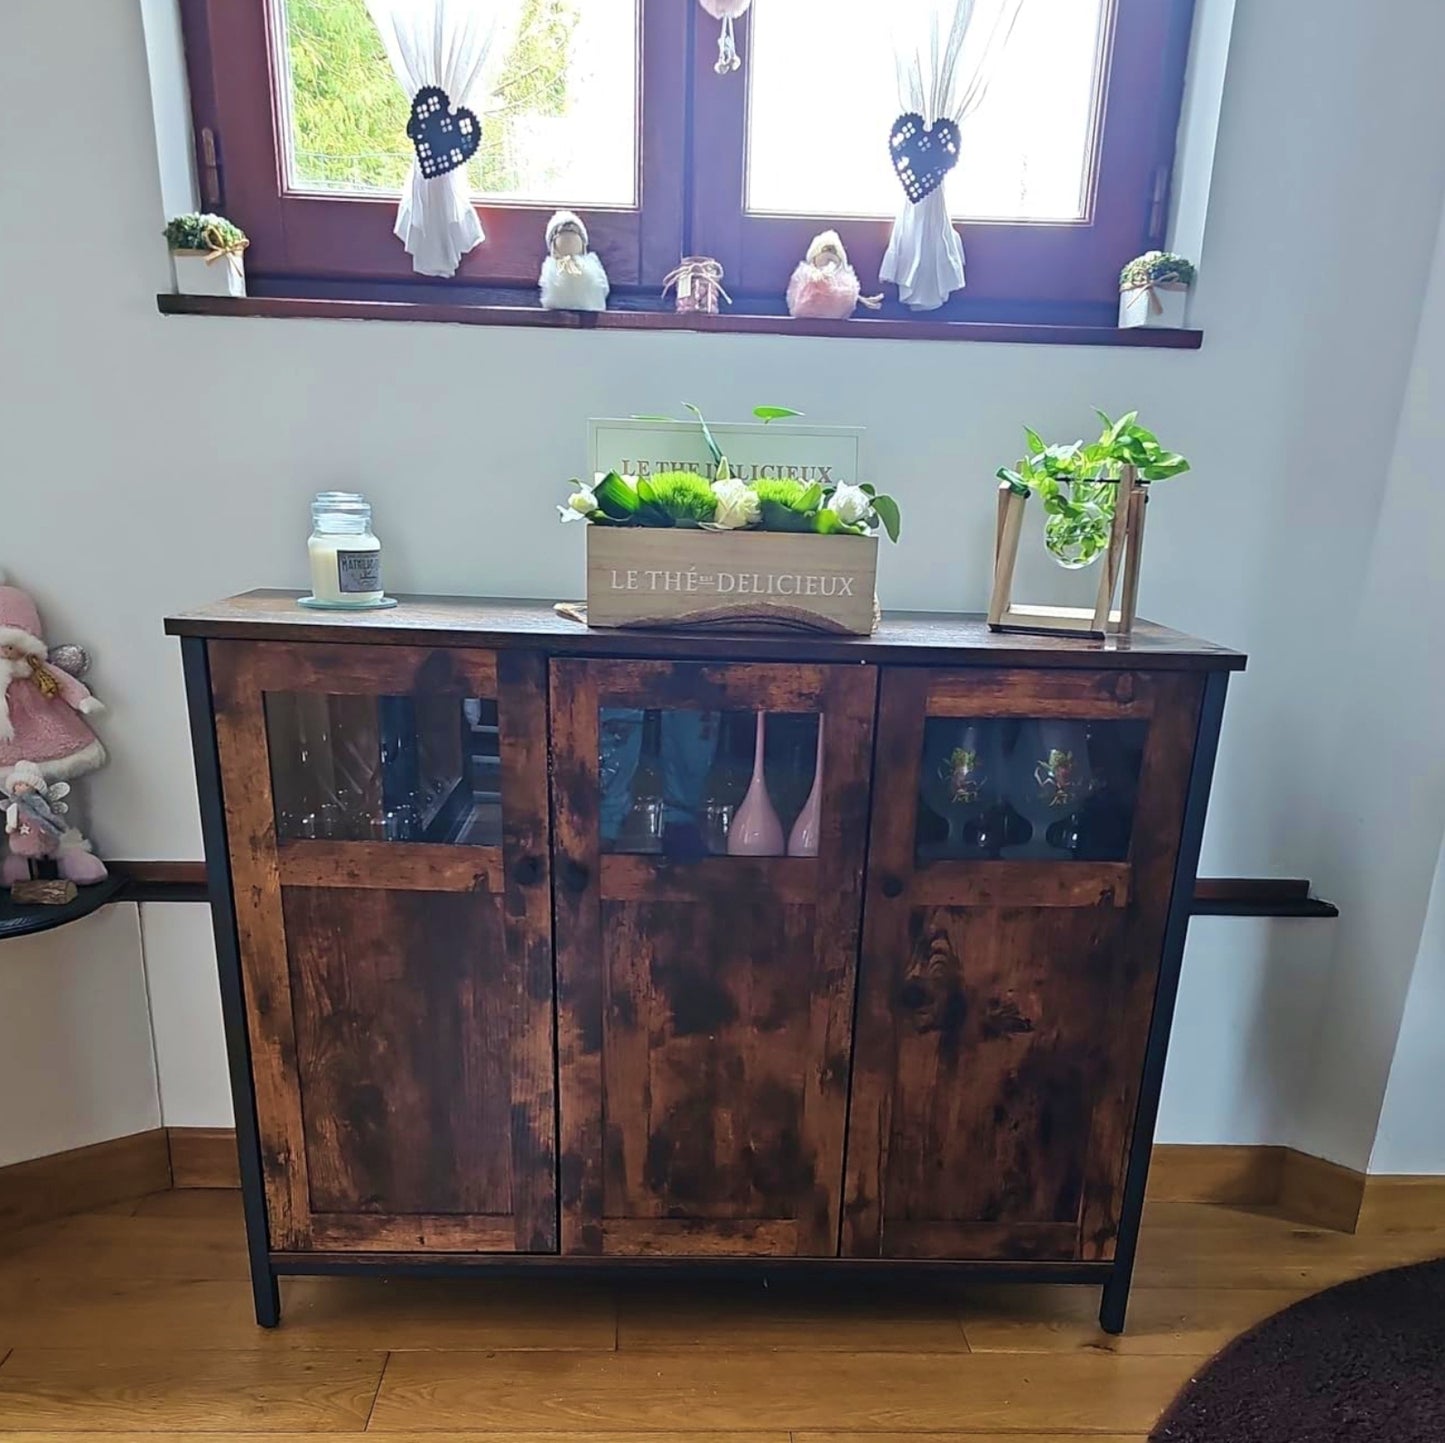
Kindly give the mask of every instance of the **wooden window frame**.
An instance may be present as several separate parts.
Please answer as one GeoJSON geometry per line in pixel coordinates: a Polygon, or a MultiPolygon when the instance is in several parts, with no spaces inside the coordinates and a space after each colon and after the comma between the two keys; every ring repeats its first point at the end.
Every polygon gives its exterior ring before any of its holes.
{"type": "MultiPolygon", "coordinates": [[[[1070,324],[1112,323],[1118,312],[1118,270],[1136,255],[1164,244],[1194,0],[1106,0],[1104,41],[1100,47],[1095,143],[1085,220],[1070,222],[1009,222],[961,220],[968,284],[940,309],[917,314],[923,319],[1036,321],[1070,324]]],[[[742,298],[780,292],[815,233],[830,226],[838,231],[866,288],[877,275],[889,238],[893,220],[751,214],[744,210],[748,91],[737,76],[717,77],[702,46],[693,47],[692,232],[725,267],[731,293],[742,298]]],[[[739,47],[746,56],[750,42],[749,15],[737,21],[739,47]]]]}
{"type": "MultiPolygon", "coordinates": [[[[271,0],[181,0],[202,206],[230,214],[249,234],[248,271],[257,295],[377,299],[533,302],[550,204],[478,204],[488,240],[464,257],[453,281],[418,278],[393,231],[396,199],[287,190],[283,169],[280,100],[273,60],[271,0]]],[[[693,0],[642,0],[638,41],[641,82],[637,207],[585,207],[589,231],[614,283],[614,306],[635,310],[670,308],[658,298],[662,280],[684,254],[705,253],[721,260],[734,305],[717,323],[781,314],[786,282],[814,233],[831,225],[839,231],[868,289],[886,249],[891,220],[747,213],[744,206],[749,74],[717,76],[712,35],[693,0]]],[[[890,298],[883,311],[891,335],[907,320],[1112,328],[1117,314],[1117,271],[1130,257],[1163,245],[1195,0],[1108,0],[1106,38],[1101,50],[1093,169],[1085,220],[1066,222],[962,221],[969,285],[936,311],[912,313],[890,298]]],[[[739,46],[746,57],[752,36],[746,15],[738,23],[739,46]]]]}
{"type": "MultiPolygon", "coordinates": [[[[260,279],[383,282],[416,280],[411,261],[394,235],[397,198],[298,191],[287,187],[281,141],[283,121],[270,0],[181,0],[202,206],[230,214],[249,235],[248,271],[260,279]]],[[[684,135],[682,126],[663,122],[684,110],[684,62],[690,26],[680,0],[642,0],[638,44],[642,94],[638,154],[638,203],[635,207],[593,206],[584,211],[593,245],[605,258],[612,281],[620,287],[657,283],[677,263],[684,237],[684,135]]],[[[463,257],[454,281],[472,285],[535,287],[544,249],[543,234],[554,203],[481,203],[478,208],[488,239],[463,257]]]]}

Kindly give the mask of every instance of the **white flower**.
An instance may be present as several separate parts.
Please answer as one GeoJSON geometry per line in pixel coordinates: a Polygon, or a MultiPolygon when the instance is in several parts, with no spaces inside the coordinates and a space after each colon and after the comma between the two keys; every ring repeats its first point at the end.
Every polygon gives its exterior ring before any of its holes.
{"type": "Polygon", "coordinates": [[[578,489],[568,499],[566,505],[557,507],[563,523],[588,519],[598,508],[598,503],[593,489],[581,482],[577,482],[578,489]]]}
{"type": "Polygon", "coordinates": [[[858,485],[844,483],[837,486],[827,504],[844,524],[851,525],[863,523],[872,509],[872,499],[858,485]]]}
{"type": "Polygon", "coordinates": [[[734,479],[727,479],[714,482],[713,489],[718,502],[714,523],[717,527],[730,530],[755,525],[760,518],[761,508],[759,499],[755,491],[744,482],[734,479]]]}

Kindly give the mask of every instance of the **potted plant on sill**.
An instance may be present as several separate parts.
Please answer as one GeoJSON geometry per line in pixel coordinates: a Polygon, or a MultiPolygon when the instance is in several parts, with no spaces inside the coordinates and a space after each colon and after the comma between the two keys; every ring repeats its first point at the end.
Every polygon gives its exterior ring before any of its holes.
{"type": "Polygon", "coordinates": [[[168,222],[165,231],[171,254],[175,286],[178,293],[185,294],[242,297],[246,295],[243,253],[249,242],[243,231],[224,217],[206,213],[192,213],[175,217],[168,222]]]}
{"type": "Polygon", "coordinates": [[[1138,423],[1136,411],[1114,420],[1097,411],[1104,426],[1098,441],[1047,445],[1035,430],[1024,428],[1029,450],[1014,467],[1000,467],[996,474],[1000,482],[994,580],[988,620],[992,630],[1059,631],[1088,636],[1129,635],[1136,615],[1139,574],[1150,483],[1188,472],[1190,463],[1181,455],[1163,448],[1157,437],[1138,423]],[[1044,544],[1062,566],[1075,570],[1103,560],[1097,597],[1093,609],[1019,605],[1012,602],[1012,585],[1026,504],[1031,494],[1038,494],[1045,510],[1044,544]],[[1114,591],[1122,574],[1123,584],[1120,608],[1113,610],[1114,591]]]}
{"type": "MultiPolygon", "coordinates": [[[[901,521],[898,503],[868,484],[806,482],[785,477],[744,482],[733,474],[701,412],[692,407],[714,463],[715,480],[685,469],[638,478],[610,472],[582,484],[559,510],[564,521],[587,521],[587,622],[595,626],[672,626],[799,630],[868,634],[877,626],[876,579],[878,529],[897,542],[901,521]]],[[[756,407],[753,415],[765,422],[799,413],[779,407],[756,407]]]]}
{"type": "Polygon", "coordinates": [[[1183,256],[1157,250],[1148,252],[1129,262],[1120,273],[1119,328],[1148,327],[1181,328],[1185,325],[1188,295],[1196,274],[1194,265],[1183,256]]]}

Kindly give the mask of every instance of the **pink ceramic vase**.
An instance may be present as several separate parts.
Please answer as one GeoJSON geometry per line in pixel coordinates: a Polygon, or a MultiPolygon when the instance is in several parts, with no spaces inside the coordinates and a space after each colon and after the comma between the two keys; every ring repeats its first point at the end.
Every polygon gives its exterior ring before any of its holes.
{"type": "Polygon", "coordinates": [[[824,756],[824,719],[820,714],[814,779],[809,796],[793,825],[788,842],[788,855],[802,857],[816,857],[819,849],[819,827],[824,756]]]}
{"type": "Polygon", "coordinates": [[[765,733],[765,715],[760,712],[756,716],[754,769],[747,794],[735,813],[728,835],[728,854],[736,856],[777,856],[784,854],[784,839],[781,824],[767,790],[764,771],[765,733]]]}

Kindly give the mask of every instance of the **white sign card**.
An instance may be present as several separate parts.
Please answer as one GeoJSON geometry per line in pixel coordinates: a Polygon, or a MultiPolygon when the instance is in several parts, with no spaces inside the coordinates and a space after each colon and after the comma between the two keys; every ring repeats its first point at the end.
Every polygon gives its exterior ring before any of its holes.
{"type": "MultiPolygon", "coordinates": [[[[820,481],[826,484],[866,480],[859,465],[863,428],[811,426],[788,423],[708,423],[729,464],[732,475],[743,480],[789,477],[807,482],[820,481]]],[[[649,422],[626,419],[590,419],[589,424],[589,452],[592,472],[647,476],[670,470],[692,470],[712,478],[716,470],[700,426],[694,422],[649,422]]]]}

